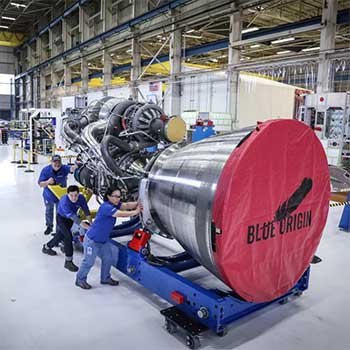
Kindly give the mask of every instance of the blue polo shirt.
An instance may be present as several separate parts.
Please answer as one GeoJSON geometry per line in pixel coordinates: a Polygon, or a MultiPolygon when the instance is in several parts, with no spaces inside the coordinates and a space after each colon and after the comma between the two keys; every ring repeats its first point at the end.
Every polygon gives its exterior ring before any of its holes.
{"type": "Polygon", "coordinates": [[[90,211],[87,204],[85,197],[81,194],[79,194],[77,202],[73,203],[69,198],[67,194],[63,196],[62,196],[58,203],[57,212],[60,216],[62,216],[66,218],[72,219],[72,217],[76,216],[78,210],[79,210],[81,207],[84,212],[86,216],[90,215],[90,211]]]}
{"type": "MultiPolygon", "coordinates": [[[[59,185],[62,187],[67,187],[67,177],[70,172],[70,166],[66,165],[62,165],[60,169],[56,172],[52,167],[52,165],[46,165],[41,171],[38,181],[38,183],[45,181],[52,177],[55,181],[55,185],[59,185]]],[[[45,187],[43,191],[43,196],[44,200],[51,202],[56,203],[58,202],[58,198],[54,195],[48,187],[45,187]]]]}
{"type": "Polygon", "coordinates": [[[112,204],[108,201],[105,201],[99,208],[95,219],[86,234],[89,238],[98,243],[105,243],[109,240],[110,234],[114,227],[116,222],[116,218],[112,216],[121,208],[122,203],[120,203],[116,206],[112,204]]]}

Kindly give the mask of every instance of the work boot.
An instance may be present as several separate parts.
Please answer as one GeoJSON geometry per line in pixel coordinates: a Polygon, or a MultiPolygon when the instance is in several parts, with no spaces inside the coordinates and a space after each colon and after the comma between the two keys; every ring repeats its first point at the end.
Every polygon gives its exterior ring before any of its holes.
{"type": "Polygon", "coordinates": [[[85,281],[80,281],[76,280],[75,285],[82,288],[83,289],[91,289],[91,285],[90,285],[85,281]]]}
{"type": "Polygon", "coordinates": [[[101,281],[101,284],[106,285],[116,286],[119,285],[119,281],[115,280],[111,278],[108,279],[110,280],[105,281],[101,281]]]}
{"type": "Polygon", "coordinates": [[[52,226],[47,226],[46,230],[44,231],[44,235],[48,235],[52,232],[53,228],[52,226]]]}
{"type": "Polygon", "coordinates": [[[64,267],[70,271],[72,272],[76,272],[80,269],[72,262],[74,261],[65,261],[64,267]]]}
{"type": "Polygon", "coordinates": [[[56,251],[54,251],[54,250],[50,248],[45,245],[43,245],[42,251],[43,253],[48,255],[53,256],[57,255],[56,251]]]}

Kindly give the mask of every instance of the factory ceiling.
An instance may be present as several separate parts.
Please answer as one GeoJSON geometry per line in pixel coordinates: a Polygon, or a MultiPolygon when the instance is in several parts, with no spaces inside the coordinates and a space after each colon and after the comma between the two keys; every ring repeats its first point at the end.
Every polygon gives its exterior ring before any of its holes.
{"type": "MultiPolygon", "coordinates": [[[[246,5],[250,1],[240,1],[244,6],[241,11],[242,21],[242,33],[257,32],[322,16],[322,0],[274,0],[272,1],[255,1],[254,6],[246,5]]],[[[320,45],[320,30],[317,29],[280,37],[238,46],[242,62],[273,57],[281,57],[306,52],[318,53],[320,45]]],[[[19,3],[8,0],[0,0],[0,25],[9,26],[8,30],[25,32],[26,28],[33,27],[35,32],[40,31],[40,17],[50,17],[53,4],[57,7],[61,6],[64,12],[64,2],[27,0],[23,0],[19,3]],[[16,20],[7,20],[3,17],[12,17],[16,20]]],[[[225,14],[201,21],[197,21],[195,25],[189,25],[182,29],[182,47],[185,53],[186,49],[221,41],[228,41],[230,29],[230,14],[225,14]]],[[[209,68],[218,68],[225,67],[228,62],[228,53],[227,46],[221,49],[214,49],[208,52],[184,58],[187,64],[193,64],[209,68]]],[[[159,56],[169,55],[169,33],[165,33],[141,40],[141,51],[142,59],[152,59],[157,52],[159,56]]],[[[132,58],[131,42],[125,42],[125,46],[112,47],[108,50],[112,57],[114,67],[130,63],[132,58]]],[[[100,33],[101,22],[99,14],[101,10],[100,1],[94,0],[86,2],[85,6],[90,15],[89,26],[90,33],[100,33]]],[[[336,48],[350,48],[350,23],[337,24],[336,48]]],[[[101,49],[100,53],[89,56],[89,73],[102,73],[104,64],[101,49]]],[[[160,70],[150,70],[145,73],[144,77],[156,75],[168,75],[168,69],[165,64],[160,64],[155,60],[160,70]]],[[[79,38],[79,14],[77,10],[70,15],[70,20],[79,38]]],[[[350,0],[338,0],[338,11],[350,11],[350,0]]],[[[72,69],[72,78],[81,76],[81,66],[77,63],[71,63],[72,69]]],[[[129,4],[129,0],[117,0],[112,3],[113,8],[119,9],[129,4]]],[[[151,0],[147,3],[149,10],[162,5],[168,1],[151,0]]],[[[129,72],[121,72],[118,76],[129,78],[129,72]]],[[[56,13],[53,18],[60,14],[56,13]]]]}

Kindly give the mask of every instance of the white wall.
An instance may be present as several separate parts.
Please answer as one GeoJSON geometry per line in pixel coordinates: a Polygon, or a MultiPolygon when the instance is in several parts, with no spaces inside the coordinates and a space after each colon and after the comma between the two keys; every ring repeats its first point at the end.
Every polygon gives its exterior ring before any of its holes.
{"type": "Polygon", "coordinates": [[[89,92],[87,95],[87,101],[89,105],[92,101],[100,99],[103,97],[103,92],[101,91],[95,91],[93,92],[89,92]]]}
{"type": "MultiPolygon", "coordinates": [[[[238,114],[238,127],[243,127],[253,125],[258,121],[280,118],[292,118],[294,113],[295,87],[277,82],[243,73],[239,77],[239,84],[237,114],[238,114]]],[[[227,122],[227,118],[229,111],[228,100],[228,81],[226,72],[212,72],[201,74],[193,74],[193,76],[187,76],[181,80],[181,114],[185,116],[187,111],[205,112],[209,112],[212,120],[220,127],[221,131],[229,131],[231,126],[227,122]]],[[[166,95],[164,106],[165,112],[169,114],[169,95],[166,95]]],[[[193,68],[185,67],[185,71],[193,71],[193,68]]]]}
{"type": "Polygon", "coordinates": [[[14,74],[15,72],[14,65],[15,67],[15,62],[14,49],[11,47],[0,46],[0,73],[5,74],[14,74]]]}
{"type": "MultiPolygon", "coordinates": [[[[188,127],[193,124],[198,116],[198,112],[209,112],[209,118],[214,121],[217,131],[231,131],[231,116],[227,113],[228,109],[227,90],[228,92],[227,77],[226,72],[209,72],[211,73],[199,74],[194,74],[191,76],[184,77],[181,81],[181,115],[185,120],[188,127]]],[[[168,90],[169,86],[165,92],[164,107],[165,113],[169,113],[169,102],[170,98],[168,90]]],[[[195,69],[188,67],[184,67],[184,71],[195,71],[195,69]]]]}
{"type": "MultiPolygon", "coordinates": [[[[155,103],[160,103],[162,99],[162,83],[160,82],[151,84],[150,82],[144,82],[138,86],[139,89],[142,95],[143,96],[139,96],[139,101],[145,102],[153,101],[155,103]],[[157,91],[151,91],[155,89],[157,91]],[[144,96],[145,101],[143,99],[144,96]]],[[[122,86],[120,87],[116,87],[112,89],[108,90],[108,96],[111,96],[119,98],[128,99],[131,95],[130,87],[126,86],[122,86]]]]}
{"type": "Polygon", "coordinates": [[[128,99],[130,96],[130,88],[126,86],[121,87],[115,88],[108,90],[108,96],[112,96],[114,97],[128,99]]]}
{"type": "Polygon", "coordinates": [[[0,95],[11,95],[11,87],[12,89],[12,95],[13,93],[13,89],[14,89],[13,85],[14,81],[14,75],[12,74],[0,74],[0,95]],[[11,84],[11,78],[12,80],[12,87],[11,84]]]}
{"type": "MultiPolygon", "coordinates": [[[[202,112],[227,112],[227,77],[225,72],[210,72],[212,73],[199,74],[195,74],[192,76],[187,76],[181,80],[181,112],[194,110],[202,112]]],[[[166,113],[169,113],[169,94],[167,94],[165,98],[164,107],[166,113]]],[[[195,70],[184,66],[184,71],[195,70]]]]}
{"type": "Polygon", "coordinates": [[[295,87],[270,80],[254,76],[241,74],[239,78],[238,116],[238,128],[255,125],[257,121],[263,121],[271,119],[289,118],[293,118],[295,99],[295,87]]]}

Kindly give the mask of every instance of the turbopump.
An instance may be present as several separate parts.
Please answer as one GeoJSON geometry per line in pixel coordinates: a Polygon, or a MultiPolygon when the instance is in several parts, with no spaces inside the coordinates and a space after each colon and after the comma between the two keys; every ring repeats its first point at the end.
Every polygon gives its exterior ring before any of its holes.
{"type": "Polygon", "coordinates": [[[110,97],[92,102],[77,118],[68,118],[64,120],[62,132],[64,139],[70,148],[78,153],[78,158],[83,165],[76,171],[75,176],[78,182],[91,189],[98,195],[102,195],[109,186],[116,185],[124,189],[124,193],[130,196],[137,192],[140,179],[145,175],[152,159],[158,155],[158,148],[165,149],[172,143],[180,141],[184,138],[186,130],[184,121],[179,117],[168,117],[157,105],[150,103],[139,103],[132,100],[122,100],[110,97]],[[151,148],[156,149],[151,152],[151,148]]]}

